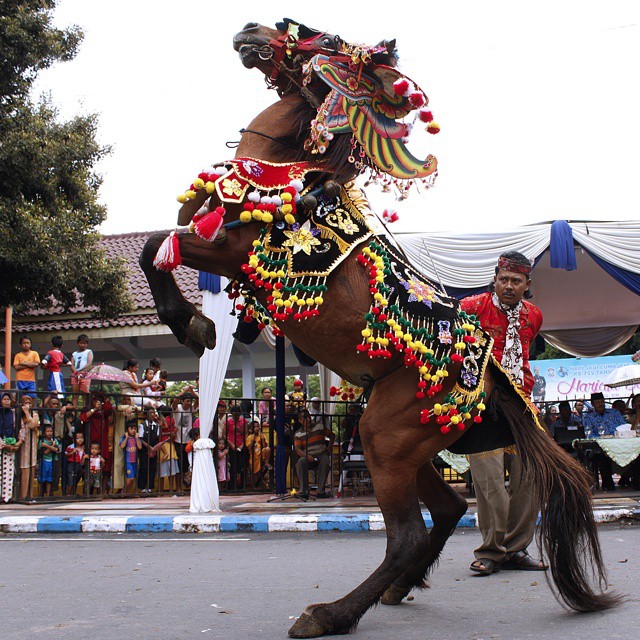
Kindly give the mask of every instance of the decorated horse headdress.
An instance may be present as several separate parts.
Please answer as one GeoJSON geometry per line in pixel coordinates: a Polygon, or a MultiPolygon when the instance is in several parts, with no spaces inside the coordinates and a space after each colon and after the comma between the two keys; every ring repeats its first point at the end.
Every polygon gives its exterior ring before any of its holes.
{"type": "Polygon", "coordinates": [[[327,156],[335,136],[351,135],[348,159],[359,174],[367,168],[384,184],[394,183],[403,194],[414,180],[421,180],[426,187],[431,186],[436,176],[437,162],[434,155],[420,161],[406,147],[413,127],[421,123],[429,133],[435,134],[441,131],[433,116],[427,96],[417,84],[396,69],[397,55],[394,41],[385,41],[373,46],[349,44],[337,36],[311,29],[292,20],[286,19],[276,25],[279,35],[260,45],[251,44],[251,31],[257,25],[249,25],[236,38],[243,43],[236,46],[246,66],[258,66],[263,70],[271,87],[276,88],[281,95],[297,89],[318,112],[311,122],[304,148],[319,160],[327,156]],[[249,52],[259,56],[259,63],[250,61],[249,52]]]}

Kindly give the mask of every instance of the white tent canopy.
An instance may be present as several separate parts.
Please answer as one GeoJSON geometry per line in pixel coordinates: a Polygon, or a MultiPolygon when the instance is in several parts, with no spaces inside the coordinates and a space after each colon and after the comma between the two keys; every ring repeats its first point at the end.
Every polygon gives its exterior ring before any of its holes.
{"type": "Polygon", "coordinates": [[[577,269],[570,271],[551,267],[549,250],[552,222],[488,233],[467,235],[416,233],[398,235],[397,240],[413,264],[420,268],[430,279],[456,289],[475,289],[487,286],[493,276],[497,258],[503,251],[516,250],[533,260],[539,259],[532,275],[533,301],[541,308],[544,318],[542,334],[552,344],[572,355],[587,356],[605,355],[624,343],[636,331],[640,318],[640,298],[610,275],[588,255],[587,250],[614,266],[640,275],[640,222],[569,222],[576,246],[575,256],[577,269]]]}

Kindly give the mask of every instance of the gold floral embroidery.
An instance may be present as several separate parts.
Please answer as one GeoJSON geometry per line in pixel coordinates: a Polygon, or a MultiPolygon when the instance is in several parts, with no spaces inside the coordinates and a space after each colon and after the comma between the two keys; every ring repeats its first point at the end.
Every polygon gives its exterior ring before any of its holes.
{"type": "Polygon", "coordinates": [[[359,228],[357,224],[355,224],[346,211],[342,209],[336,209],[335,213],[326,216],[325,220],[326,224],[338,228],[348,235],[352,235],[358,232],[359,228]]]}
{"type": "Polygon", "coordinates": [[[319,240],[311,233],[310,226],[310,222],[306,221],[300,228],[294,231],[284,231],[284,233],[288,239],[281,245],[284,247],[291,247],[293,255],[302,250],[306,255],[311,255],[312,246],[316,246],[321,244],[319,240]]]}
{"type": "Polygon", "coordinates": [[[240,197],[243,195],[244,191],[240,182],[236,179],[228,179],[228,178],[222,181],[222,190],[224,194],[240,197]]]}

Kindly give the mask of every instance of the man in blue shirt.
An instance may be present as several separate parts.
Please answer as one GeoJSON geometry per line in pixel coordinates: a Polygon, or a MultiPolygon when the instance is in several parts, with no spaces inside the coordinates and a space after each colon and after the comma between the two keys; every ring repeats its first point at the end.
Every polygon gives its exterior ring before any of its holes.
{"type": "Polygon", "coordinates": [[[569,402],[565,400],[559,403],[559,411],[560,417],[551,424],[550,429],[552,436],[557,443],[571,455],[576,457],[576,453],[572,446],[572,442],[577,439],[584,438],[584,430],[578,417],[572,414],[569,402]]]}
{"type": "MultiPolygon", "coordinates": [[[[585,415],[583,420],[585,436],[591,439],[601,437],[607,435],[611,436],[615,434],[616,428],[626,422],[620,412],[614,409],[605,408],[605,401],[602,393],[593,393],[591,396],[591,403],[594,409],[585,415]]],[[[593,457],[594,464],[599,471],[602,478],[602,483],[604,491],[614,491],[615,489],[612,477],[612,467],[611,460],[603,453],[595,453],[593,457]]]]}

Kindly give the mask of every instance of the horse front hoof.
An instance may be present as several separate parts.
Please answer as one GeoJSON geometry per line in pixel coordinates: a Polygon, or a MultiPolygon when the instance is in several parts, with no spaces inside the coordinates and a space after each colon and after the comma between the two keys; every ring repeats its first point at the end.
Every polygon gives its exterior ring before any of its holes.
{"type": "Polygon", "coordinates": [[[408,595],[408,591],[393,584],[386,589],[380,600],[380,603],[385,605],[394,606],[401,604],[402,600],[408,595]]]}
{"type": "Polygon", "coordinates": [[[336,629],[331,621],[331,616],[327,605],[318,604],[308,606],[299,618],[289,630],[288,635],[292,638],[314,638],[329,634],[334,635],[339,635],[348,633],[348,629],[336,629]]]}
{"type": "Polygon", "coordinates": [[[187,327],[186,332],[187,337],[207,349],[214,349],[216,344],[216,335],[215,324],[208,318],[201,314],[196,314],[191,319],[187,327]]]}

